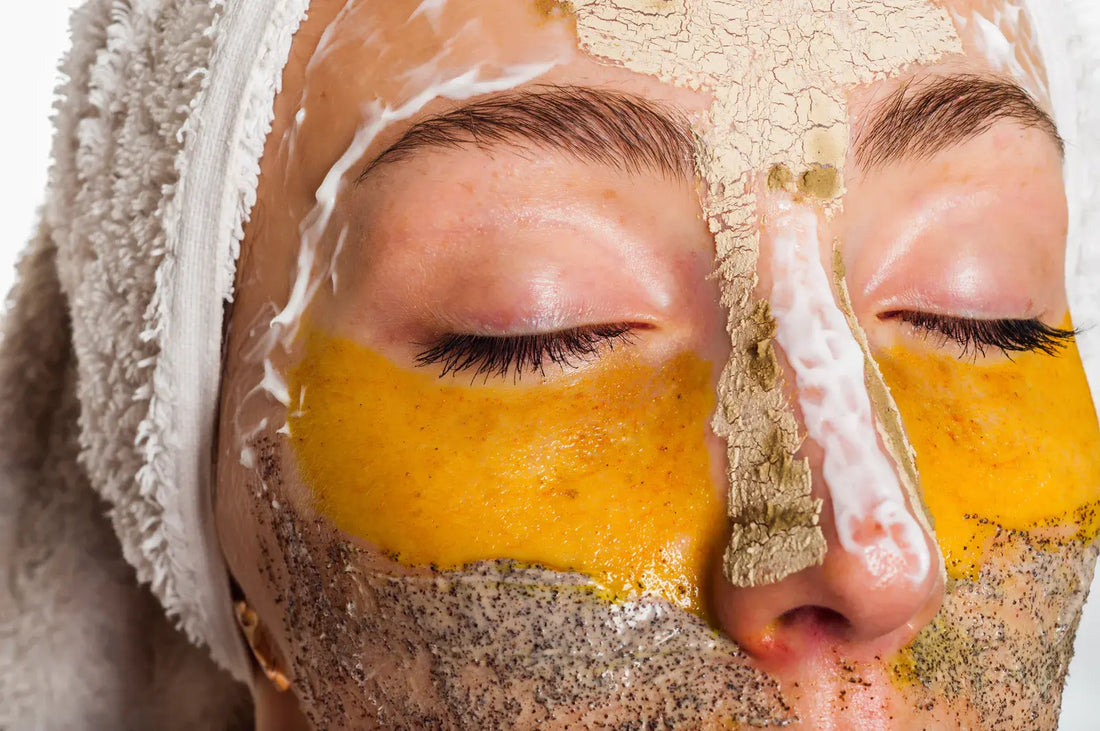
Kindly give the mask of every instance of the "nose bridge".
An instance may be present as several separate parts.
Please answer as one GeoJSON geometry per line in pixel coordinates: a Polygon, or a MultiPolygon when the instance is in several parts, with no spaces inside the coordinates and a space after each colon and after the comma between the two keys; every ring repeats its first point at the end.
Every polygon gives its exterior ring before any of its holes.
{"type": "Polygon", "coordinates": [[[776,342],[786,359],[806,434],[821,452],[820,478],[827,493],[826,505],[831,507],[833,527],[840,549],[863,560],[870,579],[877,571],[889,571],[894,578],[904,578],[913,584],[921,584],[933,569],[933,555],[929,549],[925,527],[907,504],[904,483],[879,436],[874,405],[867,388],[865,349],[854,334],[853,325],[837,303],[833,280],[822,261],[816,213],[782,196],[768,201],[766,230],[771,279],[770,305],[776,324],[776,342]]]}
{"type": "MultiPolygon", "coordinates": [[[[820,241],[818,212],[787,197],[767,197],[763,207],[760,263],[762,292],[769,303],[777,363],[787,402],[793,407],[803,446],[788,461],[805,465],[811,498],[820,504],[820,532],[825,554],[818,563],[776,580],[738,585],[735,576],[716,590],[715,611],[728,633],[748,650],[765,656],[778,646],[789,648],[805,645],[795,635],[831,635],[847,644],[890,637],[874,644],[877,652],[890,651],[889,643],[905,643],[938,606],[943,564],[915,491],[915,468],[896,412],[847,303],[842,271],[820,241]],[[840,616],[843,622],[817,620],[840,616]]],[[[737,549],[739,530],[735,516],[727,562],[737,549]]],[[[783,515],[766,509],[764,517],[776,532],[783,515]]]]}

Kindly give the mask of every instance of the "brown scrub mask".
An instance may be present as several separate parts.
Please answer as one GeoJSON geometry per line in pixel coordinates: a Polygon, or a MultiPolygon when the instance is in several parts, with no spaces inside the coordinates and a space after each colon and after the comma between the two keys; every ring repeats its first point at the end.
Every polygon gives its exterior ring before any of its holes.
{"type": "MultiPolygon", "coordinates": [[[[948,145],[895,149],[866,142],[898,119],[884,113],[954,80],[960,90],[989,68],[962,33],[966,56],[937,57],[960,49],[950,17],[925,3],[847,3],[845,13],[716,1],[675,33],[678,2],[633,17],[633,3],[316,3],[294,43],[243,255],[227,355],[216,508],[228,562],[268,639],[264,647],[315,727],[448,728],[623,727],[645,720],[659,729],[802,723],[804,728],[1053,725],[1073,633],[1095,555],[1096,424],[1067,326],[1061,271],[1066,221],[1057,147],[1040,119],[1020,114],[965,131],[948,145]],[[864,369],[874,435],[860,443],[897,481],[900,511],[935,558],[916,581],[852,551],[835,519],[846,496],[825,467],[832,446],[810,426],[801,354],[771,342],[800,325],[796,309],[762,305],[786,280],[774,257],[783,219],[764,204],[779,198],[813,224],[826,296],[864,369]],[[1083,406],[1058,418],[1010,395],[1024,384],[1083,406]],[[954,423],[987,424],[1005,448],[950,438],[954,423]],[[1010,475],[1021,509],[985,509],[982,497],[1010,475]],[[998,462],[1038,439],[1060,454],[998,462]],[[769,50],[750,70],[731,71],[750,41],[769,50]],[[948,578],[945,592],[925,510],[937,521],[948,578]],[[777,79],[758,99],[752,73],[777,79]],[[974,493],[944,483],[966,471],[974,493]],[[1002,322],[975,335],[972,320],[1002,322]]],[[[953,4],[955,15],[989,9],[953,4]]]]}

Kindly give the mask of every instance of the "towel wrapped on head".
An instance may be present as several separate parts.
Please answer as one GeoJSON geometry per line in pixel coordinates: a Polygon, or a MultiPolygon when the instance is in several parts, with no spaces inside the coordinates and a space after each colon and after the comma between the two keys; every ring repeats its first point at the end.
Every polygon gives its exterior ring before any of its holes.
{"type": "Polygon", "coordinates": [[[212,447],[221,367],[221,341],[244,224],[255,198],[261,156],[291,39],[308,6],[307,0],[157,1],[89,0],[71,20],[72,47],[62,65],[50,182],[37,234],[21,260],[18,283],[10,298],[0,359],[0,671],[0,728],[193,728],[248,727],[251,714],[246,686],[252,670],[232,614],[228,579],[214,532],[210,504],[212,447]]]}

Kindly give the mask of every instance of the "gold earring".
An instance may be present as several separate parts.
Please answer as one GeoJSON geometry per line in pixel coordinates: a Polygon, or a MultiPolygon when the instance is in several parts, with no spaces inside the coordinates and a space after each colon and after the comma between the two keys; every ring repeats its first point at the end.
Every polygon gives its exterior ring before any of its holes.
{"type": "Polygon", "coordinates": [[[274,654],[271,641],[265,628],[261,626],[258,615],[242,599],[234,603],[235,614],[239,625],[251,649],[252,653],[266,676],[279,692],[284,692],[290,688],[291,683],[283,671],[279,669],[278,664],[270,659],[270,655],[274,654]]]}

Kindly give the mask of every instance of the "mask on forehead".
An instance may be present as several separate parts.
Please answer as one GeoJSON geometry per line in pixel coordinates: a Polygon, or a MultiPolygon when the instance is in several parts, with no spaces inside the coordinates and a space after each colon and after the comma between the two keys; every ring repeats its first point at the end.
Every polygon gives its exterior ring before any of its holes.
{"type": "MultiPolygon", "coordinates": [[[[974,713],[972,678],[951,683],[961,645],[938,636],[903,651],[863,653],[847,638],[808,665],[829,681],[796,691],[800,671],[763,673],[767,628],[744,634],[730,607],[753,606],[752,592],[849,566],[920,598],[922,625],[934,611],[944,574],[915,480],[924,440],[915,438],[917,464],[901,426],[916,423],[916,407],[896,409],[888,388],[941,369],[954,378],[956,365],[883,357],[885,382],[846,288],[843,195],[862,181],[848,181],[851,90],[960,51],[959,20],[929,3],[831,3],[828,13],[809,3],[714,2],[581,2],[565,5],[422,3],[318,5],[299,41],[309,62],[292,63],[266,157],[251,257],[242,268],[223,414],[219,497],[258,526],[254,536],[223,536],[229,558],[260,557],[238,580],[267,629],[261,655],[272,675],[289,679],[308,717],[319,726],[613,726],[649,717],[672,729],[722,723],[779,724],[816,717],[826,693],[839,718],[875,704],[885,715],[947,697],[947,713],[974,713]],[[624,220],[643,212],[614,192],[615,176],[640,180],[637,200],[668,199],[652,225],[713,248],[672,260],[592,246],[588,264],[595,271],[676,272],[642,276],[650,302],[687,301],[714,316],[666,343],[649,333],[675,331],[658,321],[601,322],[610,305],[588,294],[617,284],[569,276],[569,239],[594,232],[575,223],[592,211],[574,203],[610,179],[605,207],[624,220]],[[610,173],[589,171],[600,155],[554,131],[509,150],[518,129],[573,113],[603,84],[605,111],[659,128],[700,176],[698,191],[671,179],[657,152],[623,164],[611,155],[610,173]],[[482,99],[518,98],[519,89],[548,106],[516,112],[512,128],[487,125],[482,99]],[[401,290],[426,292],[421,298],[396,295],[405,309],[388,315],[386,298],[401,290]],[[706,226],[676,230],[674,221],[697,215],[696,192],[706,226]],[[433,281],[433,265],[480,272],[433,281]],[[859,701],[835,703],[856,675],[859,701]],[[487,243],[501,242],[497,258],[472,255],[487,243]],[[484,152],[480,170],[462,157],[464,149],[484,152]],[[531,339],[531,333],[564,332],[568,341],[531,339]],[[463,189],[470,205],[447,204],[463,189]]],[[[973,582],[981,598],[980,556],[949,578],[973,582]]],[[[1083,438],[1092,406],[1070,421],[1066,440],[1083,438]]],[[[1023,532],[1048,515],[1038,508],[1008,526],[1023,532]]],[[[950,412],[959,396],[948,389],[937,403],[950,412]]],[[[1082,386],[1071,361],[1063,379],[1082,386]]],[[[599,143],[606,130],[581,126],[599,143]]]]}

